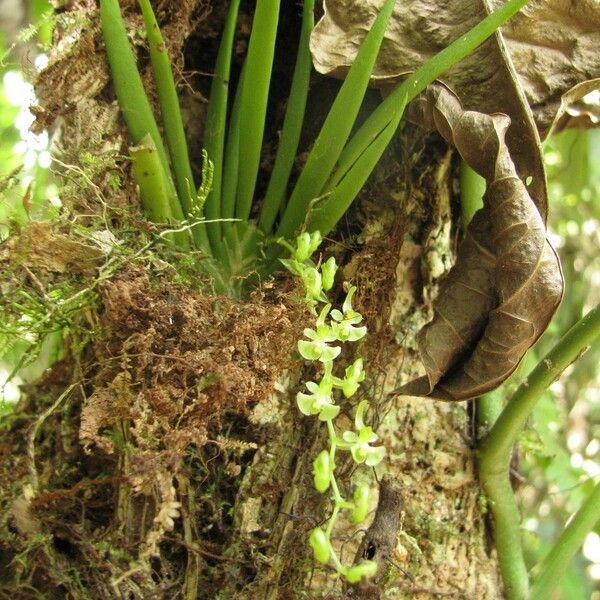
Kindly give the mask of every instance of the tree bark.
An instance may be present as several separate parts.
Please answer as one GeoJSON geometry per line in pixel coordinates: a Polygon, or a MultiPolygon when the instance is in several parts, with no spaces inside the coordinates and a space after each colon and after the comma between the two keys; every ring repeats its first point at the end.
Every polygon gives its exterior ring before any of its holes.
{"type": "MultiPolygon", "coordinates": [[[[414,336],[429,318],[438,282],[452,263],[458,233],[455,188],[457,176],[454,155],[437,136],[426,135],[416,127],[404,125],[328,248],[343,261],[343,278],[358,286],[356,305],[365,317],[370,335],[361,351],[368,372],[364,392],[373,406],[373,425],[388,451],[385,461],[375,469],[360,468],[362,478],[386,489],[378,509],[375,499],[365,531],[342,521],[334,536],[344,564],[351,564],[357,552],[386,564],[385,575],[363,587],[348,587],[314,562],[306,539],[311,529],[329,515],[330,505],[312,486],[312,462],[325,443],[322,424],[299,413],[294,398],[304,374],[300,362],[290,358],[264,377],[279,380],[274,389],[253,388],[255,395],[244,406],[234,404],[235,389],[221,391],[228,408],[220,423],[194,421],[198,439],[188,439],[175,460],[162,448],[143,477],[141,460],[149,460],[136,427],[136,374],[145,373],[128,345],[133,335],[92,336],[84,352],[73,352],[29,392],[19,414],[38,415],[52,407],[31,438],[30,422],[18,418],[9,435],[14,450],[4,472],[16,491],[4,496],[2,555],[13,562],[2,577],[6,594],[25,578],[29,582],[18,597],[31,597],[44,585],[50,597],[95,598],[198,598],[275,599],[356,597],[497,599],[503,596],[474,466],[471,410],[465,402],[449,403],[395,395],[392,390],[420,373],[414,336]],[[81,434],[91,398],[119,416],[115,423],[99,418],[97,430],[81,434]],[[76,381],[80,384],[64,405],[53,406],[57,397],[76,381]],[[110,372],[97,362],[100,358],[122,366],[110,372]],[[30,489],[32,469],[41,475],[34,490],[30,489]],[[168,503],[179,503],[169,524],[168,503]],[[24,552],[28,559],[16,566],[13,559],[24,552]],[[99,431],[113,429],[110,441],[99,431]],[[27,453],[35,445],[37,460],[27,453]]],[[[79,222],[118,237],[126,232],[138,201],[127,159],[127,135],[112,96],[93,3],[88,2],[72,13],[76,42],[57,39],[50,67],[38,82],[37,128],[60,125],[59,154],[65,180],[62,199],[79,222]],[[90,18],[92,29],[77,24],[90,18]]],[[[129,310],[150,298],[154,304],[170,295],[179,303],[215,307],[216,298],[205,300],[174,279],[168,267],[158,295],[141,284],[125,300],[118,290],[119,282],[134,276],[124,267],[109,276],[98,287],[102,301],[87,318],[102,321],[112,304],[132,301],[129,310]]],[[[196,24],[201,3],[189,1],[170,13],[172,30],[185,31],[186,49],[213,39],[220,26],[220,9],[196,24]]],[[[327,111],[331,90],[339,84],[316,79],[309,110],[316,118],[327,111]]],[[[287,340],[290,355],[306,315],[294,318],[289,308],[281,338],[287,340]]],[[[341,486],[348,488],[355,466],[349,461],[339,464],[341,486]]],[[[258,312],[261,300],[237,309],[238,324],[258,312]]],[[[203,115],[203,103],[188,95],[190,114],[203,115]]],[[[272,285],[287,295],[290,281],[278,279],[272,285]]],[[[147,424],[163,418],[159,407],[147,424]]],[[[151,351],[167,355],[171,350],[166,346],[151,351]]],[[[139,322],[155,328],[153,316],[139,322]]],[[[341,422],[351,417],[347,406],[341,422]]]]}

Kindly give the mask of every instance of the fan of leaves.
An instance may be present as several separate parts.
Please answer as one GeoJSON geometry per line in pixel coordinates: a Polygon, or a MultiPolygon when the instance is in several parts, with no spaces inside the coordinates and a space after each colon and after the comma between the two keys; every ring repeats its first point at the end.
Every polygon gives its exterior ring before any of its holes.
{"type": "Polygon", "coordinates": [[[426,395],[445,400],[462,400],[474,397],[497,387],[515,370],[522,357],[544,331],[560,302],[563,291],[563,279],[558,257],[546,238],[544,222],[525,185],[519,177],[505,141],[505,134],[511,120],[504,114],[489,115],[463,109],[457,97],[441,84],[429,87],[426,95],[415,101],[409,109],[411,118],[429,129],[437,129],[447,142],[453,144],[466,162],[486,180],[487,186],[483,208],[474,216],[459,251],[455,266],[449,273],[434,304],[434,318],[419,334],[417,343],[427,375],[404,386],[399,391],[405,394],[426,395]]]}

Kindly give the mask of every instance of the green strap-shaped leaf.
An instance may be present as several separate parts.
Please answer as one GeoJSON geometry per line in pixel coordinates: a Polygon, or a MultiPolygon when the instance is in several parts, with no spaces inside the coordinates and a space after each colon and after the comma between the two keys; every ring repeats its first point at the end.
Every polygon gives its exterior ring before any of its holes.
{"type": "Polygon", "coordinates": [[[163,38],[149,0],[138,0],[144,19],[152,67],[157,89],[167,143],[174,171],[177,190],[186,218],[190,212],[192,201],[196,191],[189,158],[187,145],[176,87],[170,61],[163,38]]]}
{"type": "Polygon", "coordinates": [[[245,84],[242,90],[240,113],[240,146],[244,154],[239,163],[239,172],[236,205],[236,217],[245,220],[249,217],[252,205],[260,161],[275,44],[280,4],[280,0],[257,0],[246,60],[245,84]]]}
{"type": "MultiPolygon", "coordinates": [[[[172,185],[165,176],[157,149],[151,136],[147,133],[142,139],[140,145],[131,148],[130,153],[133,163],[133,173],[140,190],[142,206],[149,220],[156,223],[166,224],[174,222],[171,205],[172,206],[174,190],[172,185]]],[[[185,232],[173,234],[173,239],[177,245],[183,248],[189,248],[189,238],[185,232]]]]}
{"type": "Polygon", "coordinates": [[[393,137],[401,119],[406,105],[406,98],[402,98],[397,109],[397,113],[384,129],[349,168],[334,189],[321,200],[310,214],[308,222],[308,231],[319,230],[324,237],[332,230],[348,209],[360,191],[393,137]]]}
{"type": "Polygon", "coordinates": [[[330,110],[296,185],[277,231],[278,236],[290,239],[305,221],[310,203],[320,195],[327,180],[332,172],[347,141],[361,105],[386,28],[396,0],[387,0],[362,44],[343,84],[330,110]]]}
{"type": "Polygon", "coordinates": [[[303,15],[297,58],[286,112],[274,165],[269,184],[260,215],[259,226],[262,231],[267,234],[271,231],[277,215],[284,206],[287,184],[294,164],[303,123],[309,87],[311,68],[312,64],[309,45],[310,35],[314,26],[314,0],[304,0],[303,15]]]}
{"type": "Polygon", "coordinates": [[[405,96],[409,103],[446,71],[471,53],[526,4],[528,0],[510,0],[485,18],[471,29],[433,57],[413,73],[384,100],[351,138],[340,157],[338,172],[327,185],[325,191],[333,189],[341,177],[394,117],[405,96]]]}
{"type": "MultiPolygon", "coordinates": [[[[222,217],[222,192],[224,151],[227,120],[227,108],[229,92],[229,83],[233,44],[240,0],[232,0],[218,53],[210,94],[204,134],[204,146],[214,166],[213,186],[205,205],[205,212],[208,219],[214,220],[222,217]]],[[[221,238],[221,222],[207,223],[208,236],[215,254],[220,254],[221,238]]]]}
{"type": "MultiPolygon", "coordinates": [[[[134,55],[128,40],[120,9],[118,0],[100,0],[100,7],[101,25],[113,82],[119,105],[131,136],[135,144],[139,144],[146,134],[150,135],[155,146],[165,178],[170,181],[170,172],[168,158],[147,96],[139,73],[134,55]]],[[[170,195],[171,203],[171,211],[175,219],[180,220],[184,218],[182,209],[176,195],[170,195]]]]}

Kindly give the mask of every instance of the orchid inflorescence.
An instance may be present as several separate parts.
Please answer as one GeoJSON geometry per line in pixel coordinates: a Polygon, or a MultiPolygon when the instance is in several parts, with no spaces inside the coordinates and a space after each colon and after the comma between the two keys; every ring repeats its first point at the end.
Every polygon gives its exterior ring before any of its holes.
{"type": "Polygon", "coordinates": [[[362,358],[357,358],[345,368],[343,377],[335,375],[336,360],[341,354],[341,343],[358,341],[366,335],[368,329],[361,323],[364,317],[352,307],[352,300],[357,288],[353,286],[348,288],[341,310],[332,308],[326,294],[333,287],[337,266],[333,256],[318,266],[310,260],[322,241],[319,231],[299,235],[294,248],[283,242],[291,252],[291,259],[281,260],[286,267],[303,281],[306,302],[317,317],[314,328],[304,328],[304,338],[298,342],[298,351],[304,360],[321,363],[321,380],[305,382],[306,390],[298,393],[296,399],[299,410],[306,416],[316,416],[327,425],[329,436],[329,448],[321,451],[313,462],[314,485],[319,493],[330,491],[334,506],[325,528],[319,526],[312,530],[309,539],[316,560],[323,564],[332,563],[337,572],[353,583],[374,575],[378,569],[375,562],[367,560],[350,567],[344,566],[340,561],[331,543],[331,535],[340,511],[344,509],[351,511],[350,518],[353,523],[361,523],[367,516],[372,496],[369,484],[357,485],[351,501],[341,495],[335,476],[335,459],[337,450],[349,451],[357,464],[377,465],[385,456],[385,447],[373,445],[379,438],[364,422],[364,415],[369,403],[365,399],[360,402],[355,412],[354,431],[344,431],[339,437],[333,422],[340,412],[340,407],[335,401],[336,389],[346,398],[354,397],[365,378],[362,358]]]}

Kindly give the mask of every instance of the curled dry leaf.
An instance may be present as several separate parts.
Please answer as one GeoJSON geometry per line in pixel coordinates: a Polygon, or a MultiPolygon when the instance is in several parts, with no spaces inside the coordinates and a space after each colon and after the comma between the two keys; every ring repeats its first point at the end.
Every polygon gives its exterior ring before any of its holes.
{"type": "MultiPolygon", "coordinates": [[[[578,0],[572,3],[561,0],[530,0],[521,13],[509,21],[502,31],[521,84],[534,113],[541,136],[545,137],[566,99],[572,96],[573,102],[582,97],[576,88],[581,84],[600,77],[600,3],[596,0],[578,0]]],[[[598,89],[600,81],[588,83],[588,91],[598,89]]],[[[500,3],[494,0],[496,6],[500,3]]]]}
{"type": "MultiPolygon", "coordinates": [[[[457,94],[466,109],[486,113],[502,112],[511,116],[512,124],[506,138],[518,175],[524,180],[532,178],[529,191],[545,221],[547,211],[545,181],[539,135],[545,136],[560,109],[561,99],[574,85],[600,76],[600,3],[596,0],[569,2],[562,0],[530,0],[523,10],[477,50],[442,76],[441,80],[457,94]]],[[[396,4],[372,77],[373,83],[382,87],[393,85],[462,35],[493,10],[502,4],[504,0],[456,0],[452,2],[437,0],[407,0],[396,4]]],[[[316,69],[321,73],[343,77],[352,63],[359,47],[382,4],[382,0],[325,0],[325,14],[315,28],[311,40],[311,50],[316,69]]]]}
{"type": "Polygon", "coordinates": [[[544,223],[525,186],[517,174],[504,137],[511,120],[504,114],[489,115],[464,110],[456,97],[440,84],[429,88],[426,95],[413,102],[409,109],[411,118],[430,129],[436,128],[447,142],[454,144],[464,160],[487,181],[484,206],[473,218],[459,251],[456,263],[447,276],[434,303],[434,318],[418,334],[418,345],[427,375],[399,389],[404,394],[427,395],[446,400],[461,400],[475,397],[500,385],[515,369],[525,353],[545,330],[562,297],[563,279],[558,257],[546,239],[544,223]]]}
{"type": "Polygon", "coordinates": [[[584,129],[596,127],[600,125],[600,78],[583,82],[577,85],[572,88],[562,96],[559,108],[549,129],[549,133],[557,133],[566,128],[577,128],[584,129]]]}

